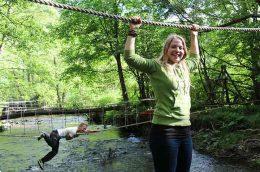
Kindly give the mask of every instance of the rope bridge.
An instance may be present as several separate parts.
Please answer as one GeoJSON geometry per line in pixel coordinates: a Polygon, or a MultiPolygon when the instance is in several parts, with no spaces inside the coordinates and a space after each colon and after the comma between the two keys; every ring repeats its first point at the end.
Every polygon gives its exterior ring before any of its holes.
{"type": "MultiPolygon", "coordinates": [[[[136,111],[136,114],[131,114],[131,116],[134,116],[136,117],[136,121],[134,123],[128,124],[127,121],[126,117],[125,119],[125,124],[120,126],[114,126],[110,128],[106,129],[102,129],[99,131],[103,132],[111,130],[116,130],[118,129],[130,127],[137,126],[145,124],[147,124],[151,123],[151,115],[150,117],[149,115],[150,119],[148,120],[139,122],[137,119],[138,116],[140,115],[138,111],[136,111]]],[[[20,135],[12,134],[11,133],[11,128],[9,134],[1,134],[0,132],[0,138],[1,136],[12,137],[23,137],[32,138],[36,138],[39,136],[30,135],[26,135],[25,130],[25,123],[23,123],[24,129],[24,133],[20,135]]],[[[224,105],[226,106],[221,106],[213,108],[201,110],[199,111],[192,112],[190,115],[201,114],[199,113],[208,112],[214,110],[230,107],[234,106],[232,105],[224,105]]],[[[50,119],[51,123],[51,127],[49,128],[53,129],[53,125],[52,120],[53,122],[53,118],[52,114],[48,114],[52,117],[50,119]]],[[[39,124],[36,122],[35,122],[35,125],[37,125],[38,131],[39,134],[40,132],[39,124]]],[[[39,120],[37,115],[35,113],[35,117],[37,121],[39,120]]],[[[252,102],[246,102],[245,104],[254,103],[252,102]]],[[[130,116],[130,115],[123,114],[126,116],[124,117],[130,116]]],[[[66,120],[66,116],[65,115],[64,120],[66,120]]],[[[62,127],[66,127],[66,123],[65,121],[65,126],[62,127]]],[[[24,120],[24,118],[22,117],[20,118],[24,120]]],[[[79,120],[78,118],[78,123],[80,123],[79,120]]],[[[104,123],[103,124],[105,127],[104,123]]]]}
{"type": "MultiPolygon", "coordinates": [[[[0,136],[21,137],[36,137],[30,135],[40,133],[40,131],[47,131],[56,128],[65,128],[68,126],[73,126],[77,125],[82,122],[88,121],[88,123],[96,122],[101,124],[101,122],[105,129],[105,125],[111,124],[117,126],[124,124],[125,127],[133,125],[132,122],[138,123],[139,106],[143,103],[142,107],[148,108],[150,109],[151,107],[149,102],[154,101],[154,99],[144,99],[137,102],[126,102],[115,104],[109,104],[102,106],[90,106],[83,109],[65,109],[49,108],[44,104],[42,108],[37,102],[35,105],[36,107],[32,106],[26,101],[17,101],[13,102],[1,103],[3,108],[3,116],[0,116],[0,118],[4,119],[4,127],[9,130],[8,136],[4,133],[0,134],[0,136]],[[121,113],[118,115],[113,113],[113,122],[110,118],[110,122],[105,122],[105,113],[112,110],[116,111],[121,113]],[[132,109],[136,107],[136,116],[130,114],[129,107],[132,109]],[[38,117],[41,115],[47,115],[40,118],[38,117]],[[30,118],[24,118],[30,116],[30,118]],[[49,125],[45,124],[49,122],[49,125]],[[22,133],[19,135],[15,134],[22,133]],[[20,119],[13,119],[18,118],[20,119]]],[[[139,120],[140,124],[145,120],[139,120]]]]}
{"type": "MultiPolygon", "coordinates": [[[[42,4],[58,8],[70,10],[88,14],[111,19],[120,20],[126,23],[130,23],[132,20],[133,19],[129,18],[117,15],[110,14],[102,12],[100,12],[90,9],[83,9],[81,8],[68,5],[57,3],[51,1],[39,0],[27,0],[36,3],[42,4]]],[[[238,31],[255,32],[259,32],[260,30],[260,28],[246,28],[226,27],[219,27],[203,26],[199,26],[198,30],[202,31],[221,30],[238,31]]],[[[160,22],[156,22],[152,21],[142,20],[142,23],[147,25],[151,25],[169,27],[173,27],[183,29],[190,29],[193,27],[189,25],[187,25],[177,24],[160,22]]]]}

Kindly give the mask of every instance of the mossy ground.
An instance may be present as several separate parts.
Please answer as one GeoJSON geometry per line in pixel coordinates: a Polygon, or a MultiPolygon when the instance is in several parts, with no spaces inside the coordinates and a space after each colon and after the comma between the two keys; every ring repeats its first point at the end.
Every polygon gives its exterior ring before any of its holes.
{"type": "Polygon", "coordinates": [[[201,114],[199,114],[192,118],[193,128],[195,131],[194,137],[194,141],[196,149],[206,152],[218,158],[224,158],[238,162],[246,164],[255,168],[260,168],[259,164],[260,158],[259,152],[260,150],[260,107],[251,105],[252,106],[238,106],[231,108],[225,108],[218,110],[211,111],[201,114]]]}

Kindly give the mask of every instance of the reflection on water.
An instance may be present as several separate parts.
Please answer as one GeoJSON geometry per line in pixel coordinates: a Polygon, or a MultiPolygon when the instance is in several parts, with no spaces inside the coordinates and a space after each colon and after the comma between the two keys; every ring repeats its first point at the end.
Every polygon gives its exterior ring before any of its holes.
{"type": "MultiPolygon", "coordinates": [[[[153,172],[153,165],[152,156],[150,152],[148,143],[144,140],[131,135],[127,138],[108,139],[104,140],[93,141],[91,135],[86,136],[81,136],[70,141],[61,140],[59,152],[55,158],[45,164],[45,171],[58,171],[62,172],[67,171],[107,172],[153,172]]],[[[37,165],[37,160],[46,154],[50,149],[42,139],[39,143],[36,139],[28,138],[6,137],[0,137],[0,156],[1,160],[0,167],[0,171],[4,172],[7,171],[40,171],[37,165]]],[[[255,170],[251,170],[244,167],[230,165],[219,162],[208,156],[200,154],[196,151],[193,151],[193,159],[191,168],[191,172],[252,172],[255,170]]],[[[74,117],[76,116],[70,117],[68,115],[67,120],[70,121],[79,122],[84,121],[84,118],[74,117]]],[[[52,119],[52,124],[61,127],[66,124],[63,123],[57,125],[61,119],[57,117],[52,119]]],[[[102,132],[92,135],[96,138],[99,134],[99,138],[109,134],[106,132],[102,132]]],[[[41,118],[42,122],[41,127],[44,128],[43,122],[50,120],[48,118],[41,118]]],[[[29,118],[27,121],[33,123],[29,118]]]]}

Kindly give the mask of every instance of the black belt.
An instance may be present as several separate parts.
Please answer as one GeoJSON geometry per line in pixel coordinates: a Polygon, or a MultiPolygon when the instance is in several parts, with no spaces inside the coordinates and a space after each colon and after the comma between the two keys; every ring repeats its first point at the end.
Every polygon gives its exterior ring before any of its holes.
{"type": "Polygon", "coordinates": [[[151,133],[152,134],[165,136],[169,138],[180,138],[187,137],[191,135],[191,127],[189,126],[168,126],[164,125],[152,124],[151,133]]]}

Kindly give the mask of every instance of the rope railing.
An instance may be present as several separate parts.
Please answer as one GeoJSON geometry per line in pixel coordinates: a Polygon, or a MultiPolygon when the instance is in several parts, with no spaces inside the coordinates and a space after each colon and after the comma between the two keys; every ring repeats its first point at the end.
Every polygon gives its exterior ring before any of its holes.
{"type": "MultiPolygon", "coordinates": [[[[130,18],[125,17],[117,15],[109,14],[110,13],[101,12],[90,9],[84,9],[77,7],[72,6],[64,4],[52,2],[53,1],[39,0],[27,0],[36,3],[42,4],[58,8],[70,10],[79,12],[86,13],[88,14],[111,19],[120,20],[126,23],[128,23],[132,21],[132,19],[130,18]]],[[[238,31],[255,32],[259,32],[260,30],[260,28],[246,28],[226,27],[219,27],[203,26],[199,26],[198,30],[201,31],[220,30],[238,31]]],[[[159,22],[152,21],[142,20],[142,23],[147,25],[151,25],[169,27],[173,27],[183,29],[191,29],[192,27],[191,25],[175,24],[171,23],[159,22]]]]}
{"type": "MultiPolygon", "coordinates": [[[[65,108],[49,107],[46,106],[42,107],[29,107],[23,106],[25,107],[15,106],[10,106],[9,108],[8,104],[12,103],[14,104],[17,102],[4,102],[2,103],[7,105],[5,106],[6,110],[2,110],[2,113],[6,113],[10,114],[14,113],[18,113],[22,111],[24,114],[31,113],[35,113],[35,111],[40,112],[38,111],[43,111],[47,114],[51,111],[55,112],[60,111],[68,111],[72,113],[74,113],[86,110],[105,109],[111,109],[115,108],[128,106],[135,103],[150,102],[152,102],[156,100],[153,98],[146,98],[148,99],[143,99],[136,101],[129,101],[116,103],[112,103],[104,105],[90,106],[80,109],[65,108]]],[[[1,115],[0,118],[1,120],[1,115]]],[[[32,114],[31,116],[33,116],[32,114]]]]}
{"type": "MultiPolygon", "coordinates": [[[[254,100],[256,101],[251,101],[240,104],[225,105],[221,106],[208,109],[201,110],[199,111],[191,112],[190,115],[198,114],[200,113],[207,112],[219,109],[230,107],[237,105],[243,105],[256,102],[259,102],[259,100],[254,100]]],[[[100,130],[100,132],[104,132],[106,131],[118,129],[130,127],[135,126],[151,123],[151,119],[149,120],[136,123],[129,124],[115,127],[107,128],[109,129],[104,129],[100,130]]],[[[23,134],[25,135],[20,135],[4,134],[0,134],[0,138],[1,136],[10,137],[20,137],[33,138],[37,138],[38,136],[27,135],[23,134]]],[[[86,135],[84,134],[79,134],[82,135],[86,135]]]]}

